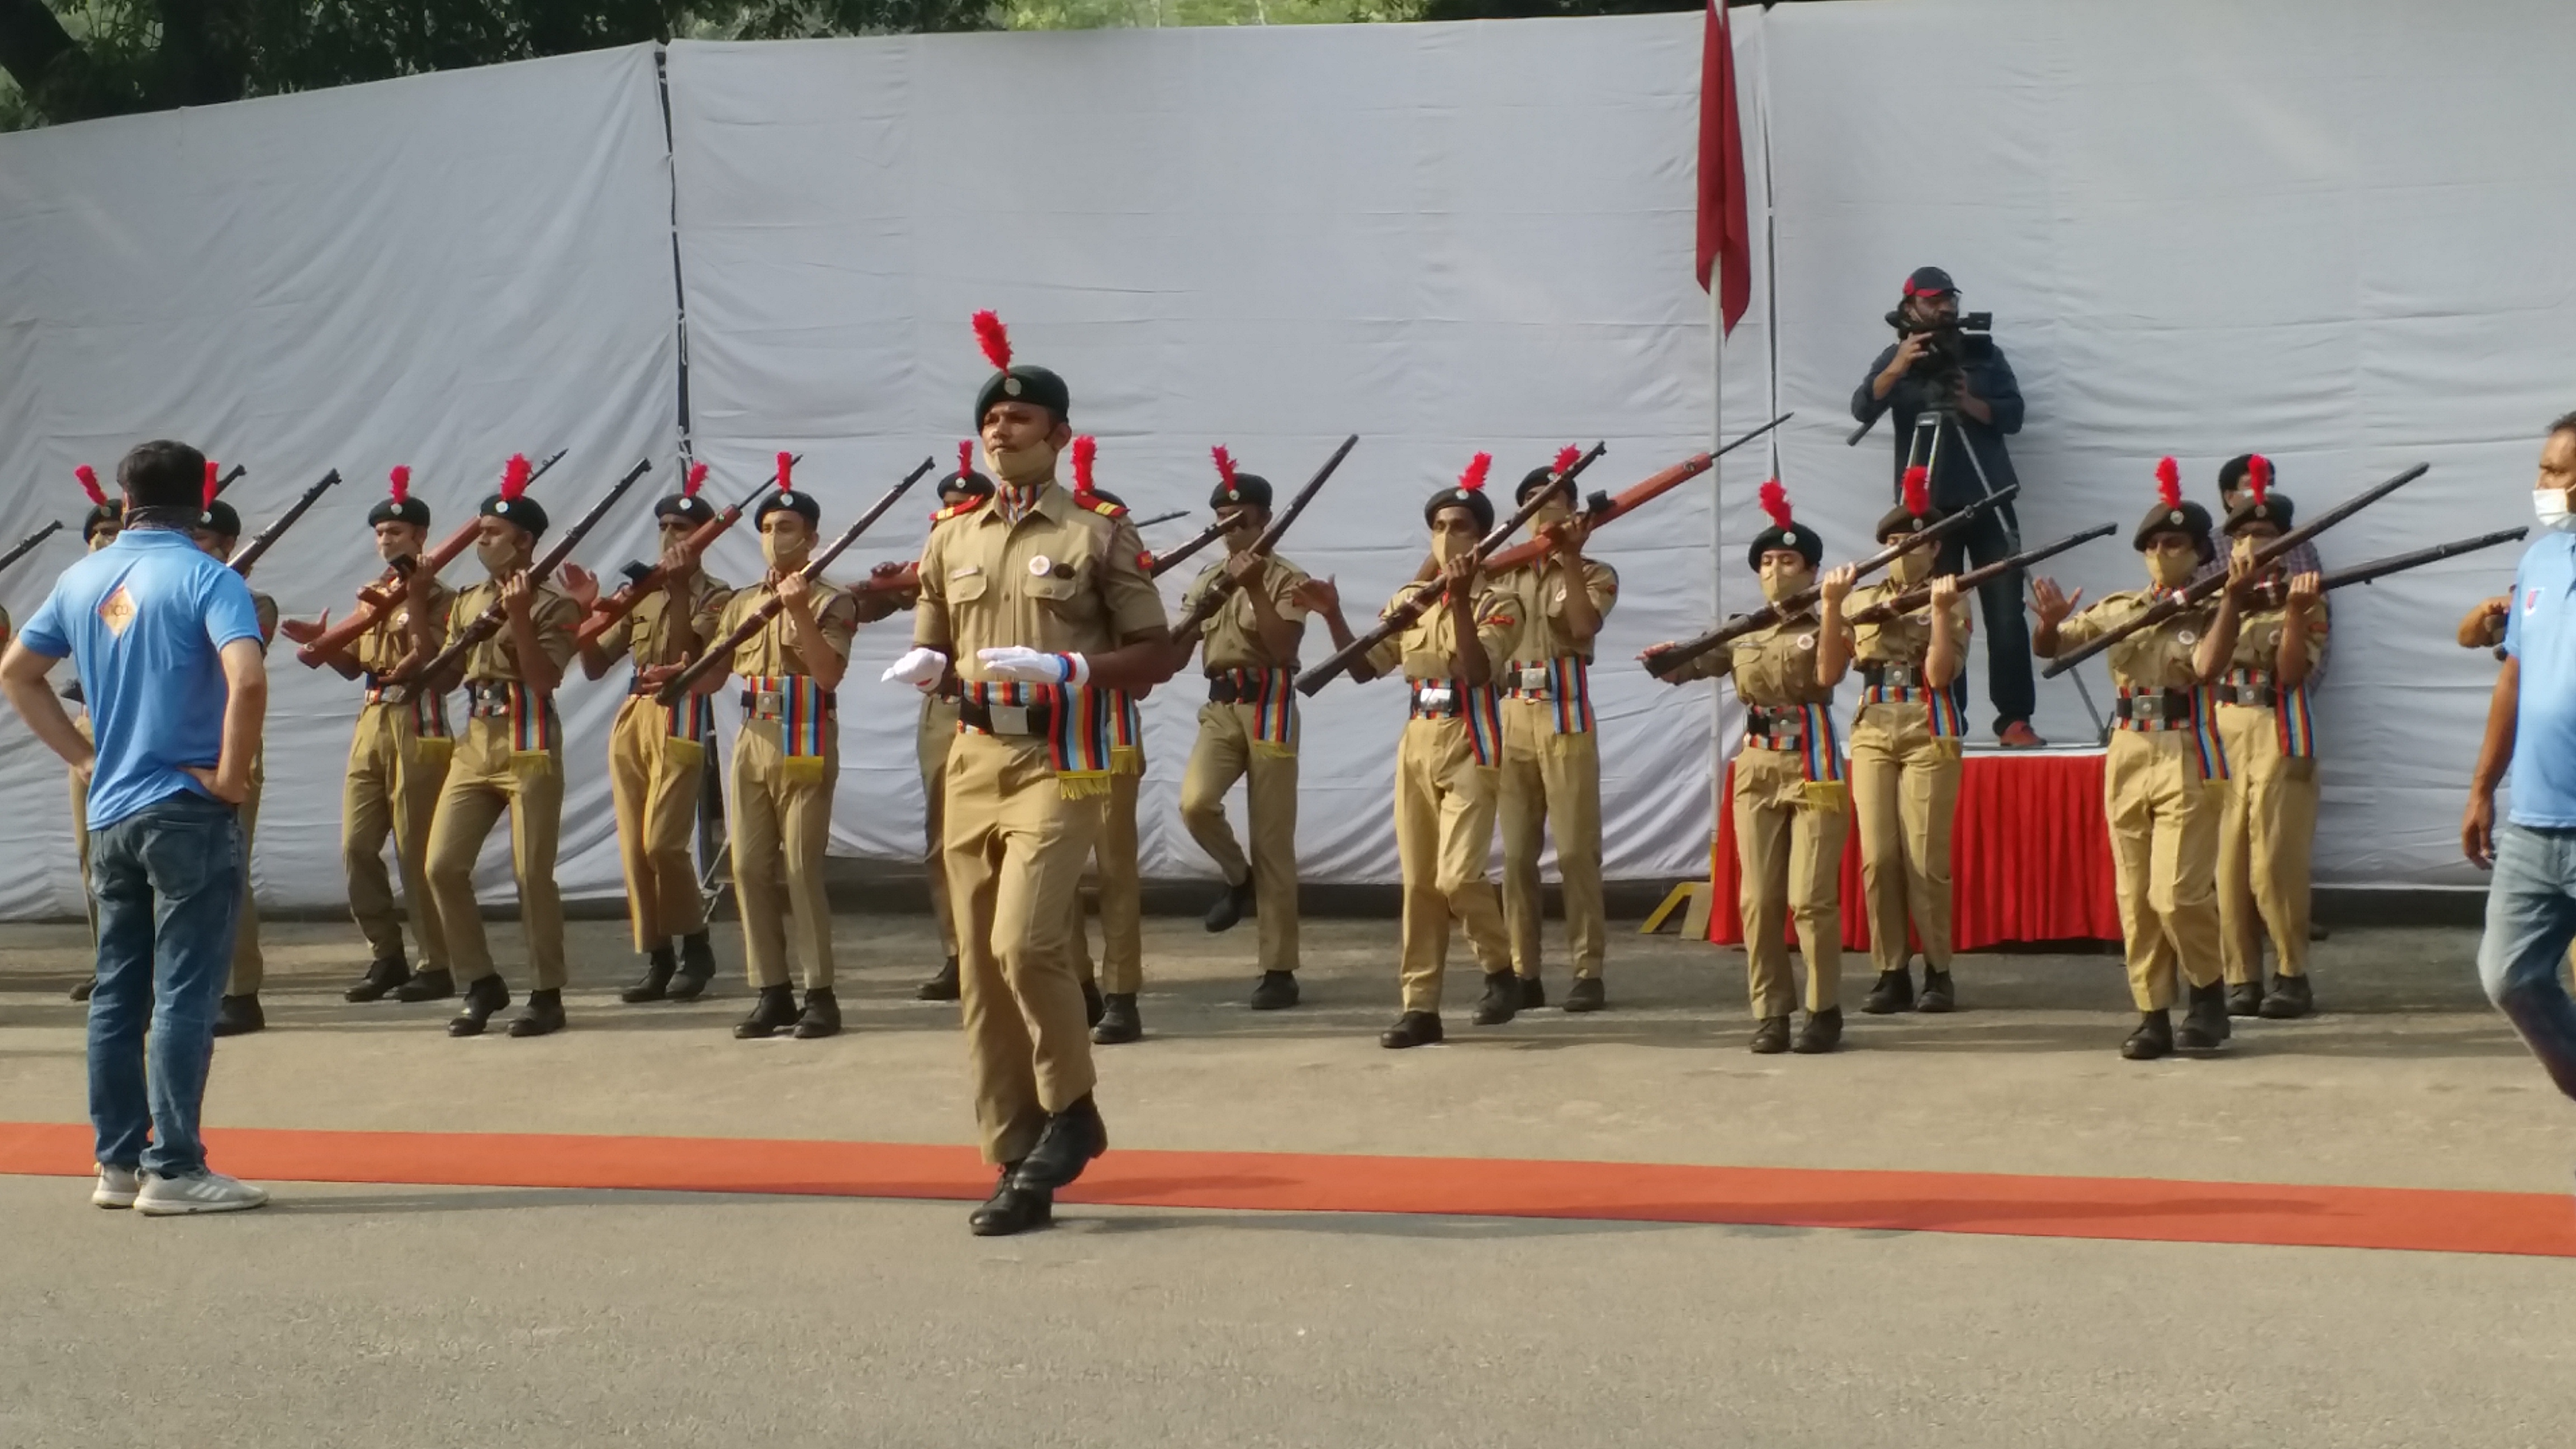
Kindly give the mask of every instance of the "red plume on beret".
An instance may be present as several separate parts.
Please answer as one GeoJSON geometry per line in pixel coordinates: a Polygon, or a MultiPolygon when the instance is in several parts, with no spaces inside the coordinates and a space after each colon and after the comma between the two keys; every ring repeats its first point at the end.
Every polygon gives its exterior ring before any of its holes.
{"type": "Polygon", "coordinates": [[[2175,458],[2168,456],[2160,460],[2156,470],[2160,499],[2167,509],[2179,509],[2183,502],[2182,489],[2178,463],[2175,458]]]}
{"type": "Polygon", "coordinates": [[[1775,526],[1785,530],[1792,526],[1793,514],[1784,488],[1776,478],[1765,482],[1759,491],[1760,506],[1775,526]]]}
{"type": "Polygon", "coordinates": [[[972,323],[978,343],[986,358],[996,370],[1007,371],[1011,364],[1012,353],[1006,328],[995,312],[984,309],[973,314],[972,323]]]}
{"type": "Polygon", "coordinates": [[[1561,478],[1581,460],[1581,450],[1573,445],[1568,445],[1560,449],[1555,458],[1552,471],[1561,478]]]}
{"type": "Polygon", "coordinates": [[[709,472],[709,466],[702,462],[692,464],[687,473],[682,486],[682,494],[686,497],[694,497],[698,495],[709,472]]]}
{"type": "Polygon", "coordinates": [[[1917,465],[1906,468],[1902,480],[1902,502],[1907,513],[1918,518],[1927,517],[1931,510],[1928,489],[1928,466],[1917,465]]]}
{"type": "Polygon", "coordinates": [[[783,493],[792,491],[792,473],[794,458],[793,454],[782,450],[776,454],[776,479],[779,490],[783,493]]]}
{"type": "Polygon", "coordinates": [[[209,509],[216,500],[219,490],[219,470],[216,462],[210,459],[205,461],[201,509],[209,509]]]}
{"type": "Polygon", "coordinates": [[[972,468],[974,444],[971,440],[961,440],[959,447],[957,473],[961,479],[972,474],[972,468]]]}
{"type": "Polygon", "coordinates": [[[507,461],[498,494],[505,501],[516,501],[524,494],[532,475],[532,468],[525,454],[513,454],[507,461]]]}
{"type": "Polygon", "coordinates": [[[96,472],[90,465],[83,464],[76,467],[75,474],[93,504],[102,507],[108,506],[109,501],[101,488],[96,472]]]}
{"type": "Polygon", "coordinates": [[[1237,475],[1237,466],[1228,449],[1221,444],[1212,448],[1212,456],[1222,485],[1228,488],[1235,487],[1237,475]]]}
{"type": "Polygon", "coordinates": [[[1093,491],[1093,465],[1098,446],[1095,437],[1083,435],[1073,439],[1071,446],[1071,462],[1075,493],[1078,497],[1091,495],[1093,491]]]}
{"type": "Polygon", "coordinates": [[[2267,502],[2272,476],[2272,466],[2267,458],[2260,454],[2252,456],[2249,462],[2246,483],[2253,502],[2259,505],[2267,502]]]}
{"type": "Polygon", "coordinates": [[[1475,454],[1458,480],[1458,486],[1461,490],[1473,492],[1484,488],[1492,461],[1491,453],[1480,452],[1475,454]]]}
{"type": "Polygon", "coordinates": [[[389,497],[398,506],[408,501],[411,470],[407,465],[396,465],[389,472],[389,497]]]}

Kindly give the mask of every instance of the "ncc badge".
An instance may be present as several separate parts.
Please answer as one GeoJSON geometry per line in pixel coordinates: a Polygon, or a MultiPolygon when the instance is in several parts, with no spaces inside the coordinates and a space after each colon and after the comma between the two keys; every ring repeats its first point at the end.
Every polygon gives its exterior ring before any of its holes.
{"type": "Polygon", "coordinates": [[[2197,641],[2197,636],[2195,632],[2189,629],[2177,630],[2176,638],[2179,643],[2186,646],[2194,645],[2197,641]]]}
{"type": "Polygon", "coordinates": [[[1796,647],[1803,651],[1813,650],[1816,644],[1816,636],[1810,633],[1798,636],[1795,641],[1796,647]]]}
{"type": "Polygon", "coordinates": [[[120,585],[98,606],[97,616],[109,629],[112,635],[120,637],[135,619],[138,609],[132,596],[124,586],[120,585]]]}
{"type": "Polygon", "coordinates": [[[1027,570],[1032,577],[1044,577],[1050,573],[1052,562],[1045,555],[1040,554],[1032,557],[1028,562],[1027,570]]]}

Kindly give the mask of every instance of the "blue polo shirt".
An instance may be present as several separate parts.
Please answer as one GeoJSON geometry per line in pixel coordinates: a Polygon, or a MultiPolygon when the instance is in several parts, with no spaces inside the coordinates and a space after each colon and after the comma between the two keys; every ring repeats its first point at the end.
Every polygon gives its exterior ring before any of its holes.
{"type": "Polygon", "coordinates": [[[211,797],[182,767],[214,768],[219,760],[228,690],[219,651],[234,640],[261,638],[248,583],[224,564],[201,552],[187,533],[157,528],[127,529],[107,547],[73,564],[19,634],[28,649],[41,655],[73,658],[92,723],[97,758],[87,800],[87,824],[96,830],[179,792],[211,797]]]}
{"type": "Polygon", "coordinates": [[[2521,559],[2508,612],[2504,648],[2520,662],[2517,731],[2509,778],[2511,822],[2531,828],[2576,829],[2576,597],[2576,533],[2550,532],[2530,547],[2521,559]]]}

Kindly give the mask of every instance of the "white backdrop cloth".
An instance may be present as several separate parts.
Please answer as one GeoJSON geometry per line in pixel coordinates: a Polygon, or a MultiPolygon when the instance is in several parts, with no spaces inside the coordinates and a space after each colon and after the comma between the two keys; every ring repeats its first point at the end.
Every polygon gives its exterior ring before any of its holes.
{"type": "MultiPolygon", "coordinates": [[[[250,472],[228,493],[254,531],[331,467],[345,475],[253,577],[291,615],[346,612],[355,587],[380,569],[365,518],[395,464],[409,464],[443,534],[491,490],[510,451],[571,453],[536,489],[559,521],[647,454],[657,468],[638,489],[671,484],[677,375],[667,159],[649,46],[0,137],[0,479],[0,533],[14,540],[50,518],[75,528],[85,507],[72,467],[89,461],[112,487],[117,457],[146,438],[181,437],[250,472]]],[[[358,686],[297,664],[284,641],[273,653],[267,774],[253,874],[264,902],[313,906],[346,901],[339,841],[342,778],[358,686]]],[[[19,917],[80,911],[63,766],[13,718],[0,740],[0,914],[19,917]]],[[[568,782],[559,877],[573,892],[610,890],[618,878],[602,744],[616,700],[604,684],[564,695],[568,782]]],[[[13,618],[24,620],[80,546],[67,536],[0,578],[13,618]]],[[[593,559],[640,546],[650,522],[631,501],[584,552],[593,559]]],[[[496,831],[479,879],[488,900],[508,896],[506,831],[496,831]]],[[[446,576],[460,584],[477,572],[469,555],[446,576]]]]}

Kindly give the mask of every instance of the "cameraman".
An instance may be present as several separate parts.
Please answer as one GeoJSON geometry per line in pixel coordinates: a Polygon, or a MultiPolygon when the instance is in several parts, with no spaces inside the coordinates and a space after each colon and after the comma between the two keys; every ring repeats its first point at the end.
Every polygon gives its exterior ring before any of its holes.
{"type": "MultiPolygon", "coordinates": [[[[1892,409],[1895,423],[1894,476],[1900,486],[1914,444],[1917,419],[1944,396],[1954,403],[1957,429],[1940,447],[1929,483],[1932,503],[1947,514],[2017,482],[2003,439],[2022,426],[2024,407],[2012,370],[1989,336],[1961,330],[1956,285],[1943,269],[1926,266],[1910,274],[1899,309],[1887,315],[1901,340],[1880,353],[1852,399],[1851,414],[1866,427],[1892,409]],[[1959,456],[1962,442],[1975,458],[1959,456]]],[[[2026,748],[2045,744],[2028,723],[2036,700],[2019,571],[1989,579],[1978,591],[1986,629],[1989,697],[1996,711],[1995,736],[2005,747],[2026,748]]],[[[2017,518],[2008,502],[1942,543],[1935,571],[1959,572],[1963,558],[1976,567],[2008,557],[2019,548],[2017,518]]],[[[1965,711],[1965,676],[1951,687],[1965,711]]]]}

